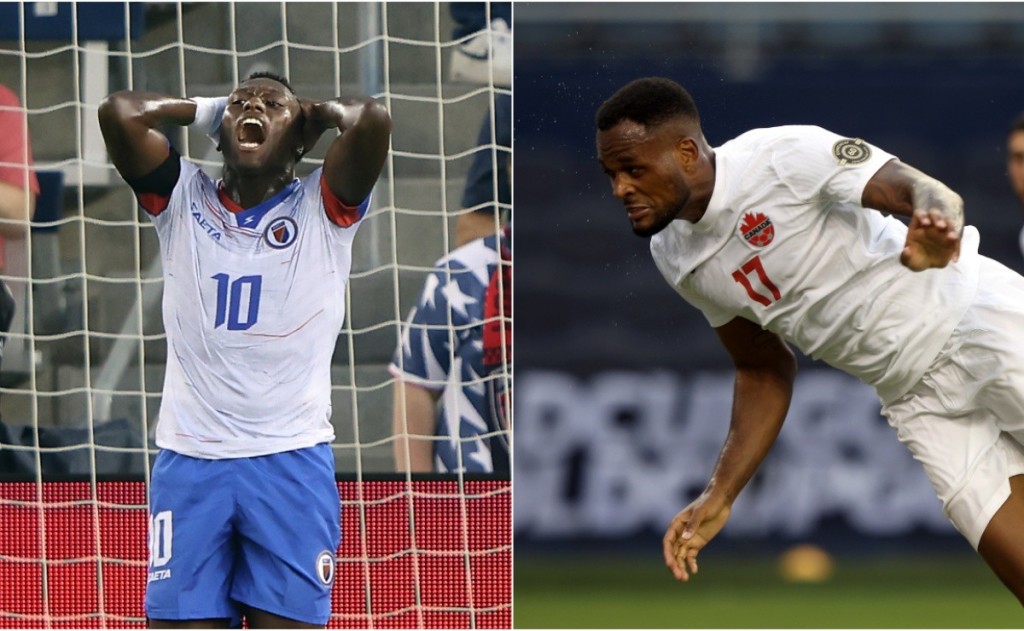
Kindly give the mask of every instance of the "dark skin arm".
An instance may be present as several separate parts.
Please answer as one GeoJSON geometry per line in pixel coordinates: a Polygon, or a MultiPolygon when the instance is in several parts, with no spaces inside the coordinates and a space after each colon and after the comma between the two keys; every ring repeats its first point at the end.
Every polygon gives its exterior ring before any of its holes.
{"type": "Polygon", "coordinates": [[[963,202],[960,196],[940,182],[916,169],[900,162],[893,160],[884,165],[868,182],[862,194],[862,206],[911,218],[905,247],[901,255],[901,263],[913,271],[944,267],[951,261],[957,261],[959,254],[961,237],[964,225],[963,202]]]}
{"type": "Polygon", "coordinates": [[[346,205],[354,206],[362,202],[371,191],[381,172],[389,149],[391,126],[391,118],[386,108],[371,97],[343,98],[316,103],[299,99],[304,118],[303,135],[305,151],[312,149],[320,135],[327,129],[336,128],[342,133],[332,142],[325,157],[323,173],[326,182],[333,194],[346,205]]]}
{"type": "Polygon", "coordinates": [[[110,95],[100,104],[98,114],[101,129],[110,159],[122,177],[141,177],[154,171],[167,157],[169,153],[167,137],[157,128],[169,124],[185,126],[194,121],[197,105],[191,100],[154,93],[122,91],[110,95]]]}
{"type": "Polygon", "coordinates": [[[731,423],[727,437],[705,490],[697,499],[675,516],[667,530],[663,542],[664,560],[677,580],[688,581],[690,573],[697,573],[697,554],[723,527],[729,516],[733,502],[754,474],[774,443],[783,424],[790,403],[797,366],[793,353],[780,337],[743,318],[736,318],[715,331],[735,364],[736,375],[731,423]]]}

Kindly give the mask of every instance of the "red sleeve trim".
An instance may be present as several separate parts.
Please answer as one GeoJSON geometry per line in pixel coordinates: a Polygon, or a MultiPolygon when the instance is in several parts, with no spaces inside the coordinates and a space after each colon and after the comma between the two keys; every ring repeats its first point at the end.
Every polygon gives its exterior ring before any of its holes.
{"type": "Polygon", "coordinates": [[[330,189],[321,173],[320,184],[322,198],[326,214],[330,221],[340,227],[346,228],[351,226],[360,220],[365,212],[365,208],[362,204],[354,206],[349,206],[337,198],[330,189]]]}
{"type": "Polygon", "coordinates": [[[140,193],[136,195],[140,204],[147,213],[155,217],[159,215],[167,208],[171,195],[161,195],[154,193],[140,193]]]}

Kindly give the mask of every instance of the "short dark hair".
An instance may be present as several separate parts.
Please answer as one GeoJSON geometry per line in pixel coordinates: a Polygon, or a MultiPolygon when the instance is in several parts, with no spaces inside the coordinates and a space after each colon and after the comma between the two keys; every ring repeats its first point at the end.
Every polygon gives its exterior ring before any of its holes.
{"type": "Polygon", "coordinates": [[[296,93],[285,77],[269,71],[257,71],[250,74],[245,81],[264,78],[278,82],[285,86],[293,95],[296,93]]]}
{"type": "Polygon", "coordinates": [[[1011,134],[1024,131],[1024,113],[1021,113],[1016,117],[1011,125],[1009,132],[1011,134]]]}
{"type": "Polygon", "coordinates": [[[688,117],[699,125],[699,114],[693,98],[681,85],[667,78],[655,77],[648,77],[635,80],[622,87],[600,106],[596,115],[596,123],[599,130],[606,131],[624,120],[630,120],[649,128],[678,117],[688,117]]]}

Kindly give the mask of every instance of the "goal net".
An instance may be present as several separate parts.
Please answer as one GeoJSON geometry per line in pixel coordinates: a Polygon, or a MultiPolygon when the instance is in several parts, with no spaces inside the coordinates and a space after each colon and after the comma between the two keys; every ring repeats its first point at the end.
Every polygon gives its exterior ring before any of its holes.
{"type": "MultiPolygon", "coordinates": [[[[416,302],[436,261],[455,247],[454,228],[471,159],[482,150],[496,158],[503,149],[495,142],[478,145],[477,133],[497,97],[511,95],[507,88],[449,81],[449,57],[468,37],[455,37],[448,3],[0,3],[0,79],[19,99],[40,184],[35,216],[26,239],[6,241],[0,275],[15,296],[17,309],[0,366],[0,628],[142,627],[147,565],[148,488],[166,352],[160,306],[162,283],[156,232],[106,158],[96,119],[97,104],[111,91],[131,89],[186,96],[224,96],[254,70],[286,75],[298,95],[317,100],[345,94],[368,94],[388,105],[393,121],[392,151],[355,244],[344,331],[338,338],[332,365],[334,446],[343,511],[330,627],[393,628],[502,628],[511,626],[511,485],[507,475],[394,473],[392,421],[394,379],[386,369],[400,340],[404,316],[416,302]]],[[[219,176],[220,156],[206,139],[189,130],[164,130],[183,156],[199,162],[213,177],[219,176]]],[[[301,177],[320,164],[328,141],[324,138],[298,169],[301,177]]]]}

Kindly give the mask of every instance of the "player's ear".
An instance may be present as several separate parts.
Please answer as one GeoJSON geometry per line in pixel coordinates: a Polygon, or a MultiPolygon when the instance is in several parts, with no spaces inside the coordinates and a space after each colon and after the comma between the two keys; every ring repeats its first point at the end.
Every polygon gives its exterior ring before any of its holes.
{"type": "Polygon", "coordinates": [[[695,139],[691,137],[683,137],[678,140],[676,144],[675,152],[677,160],[683,170],[689,173],[694,171],[697,167],[699,161],[700,153],[699,147],[695,139]]]}

